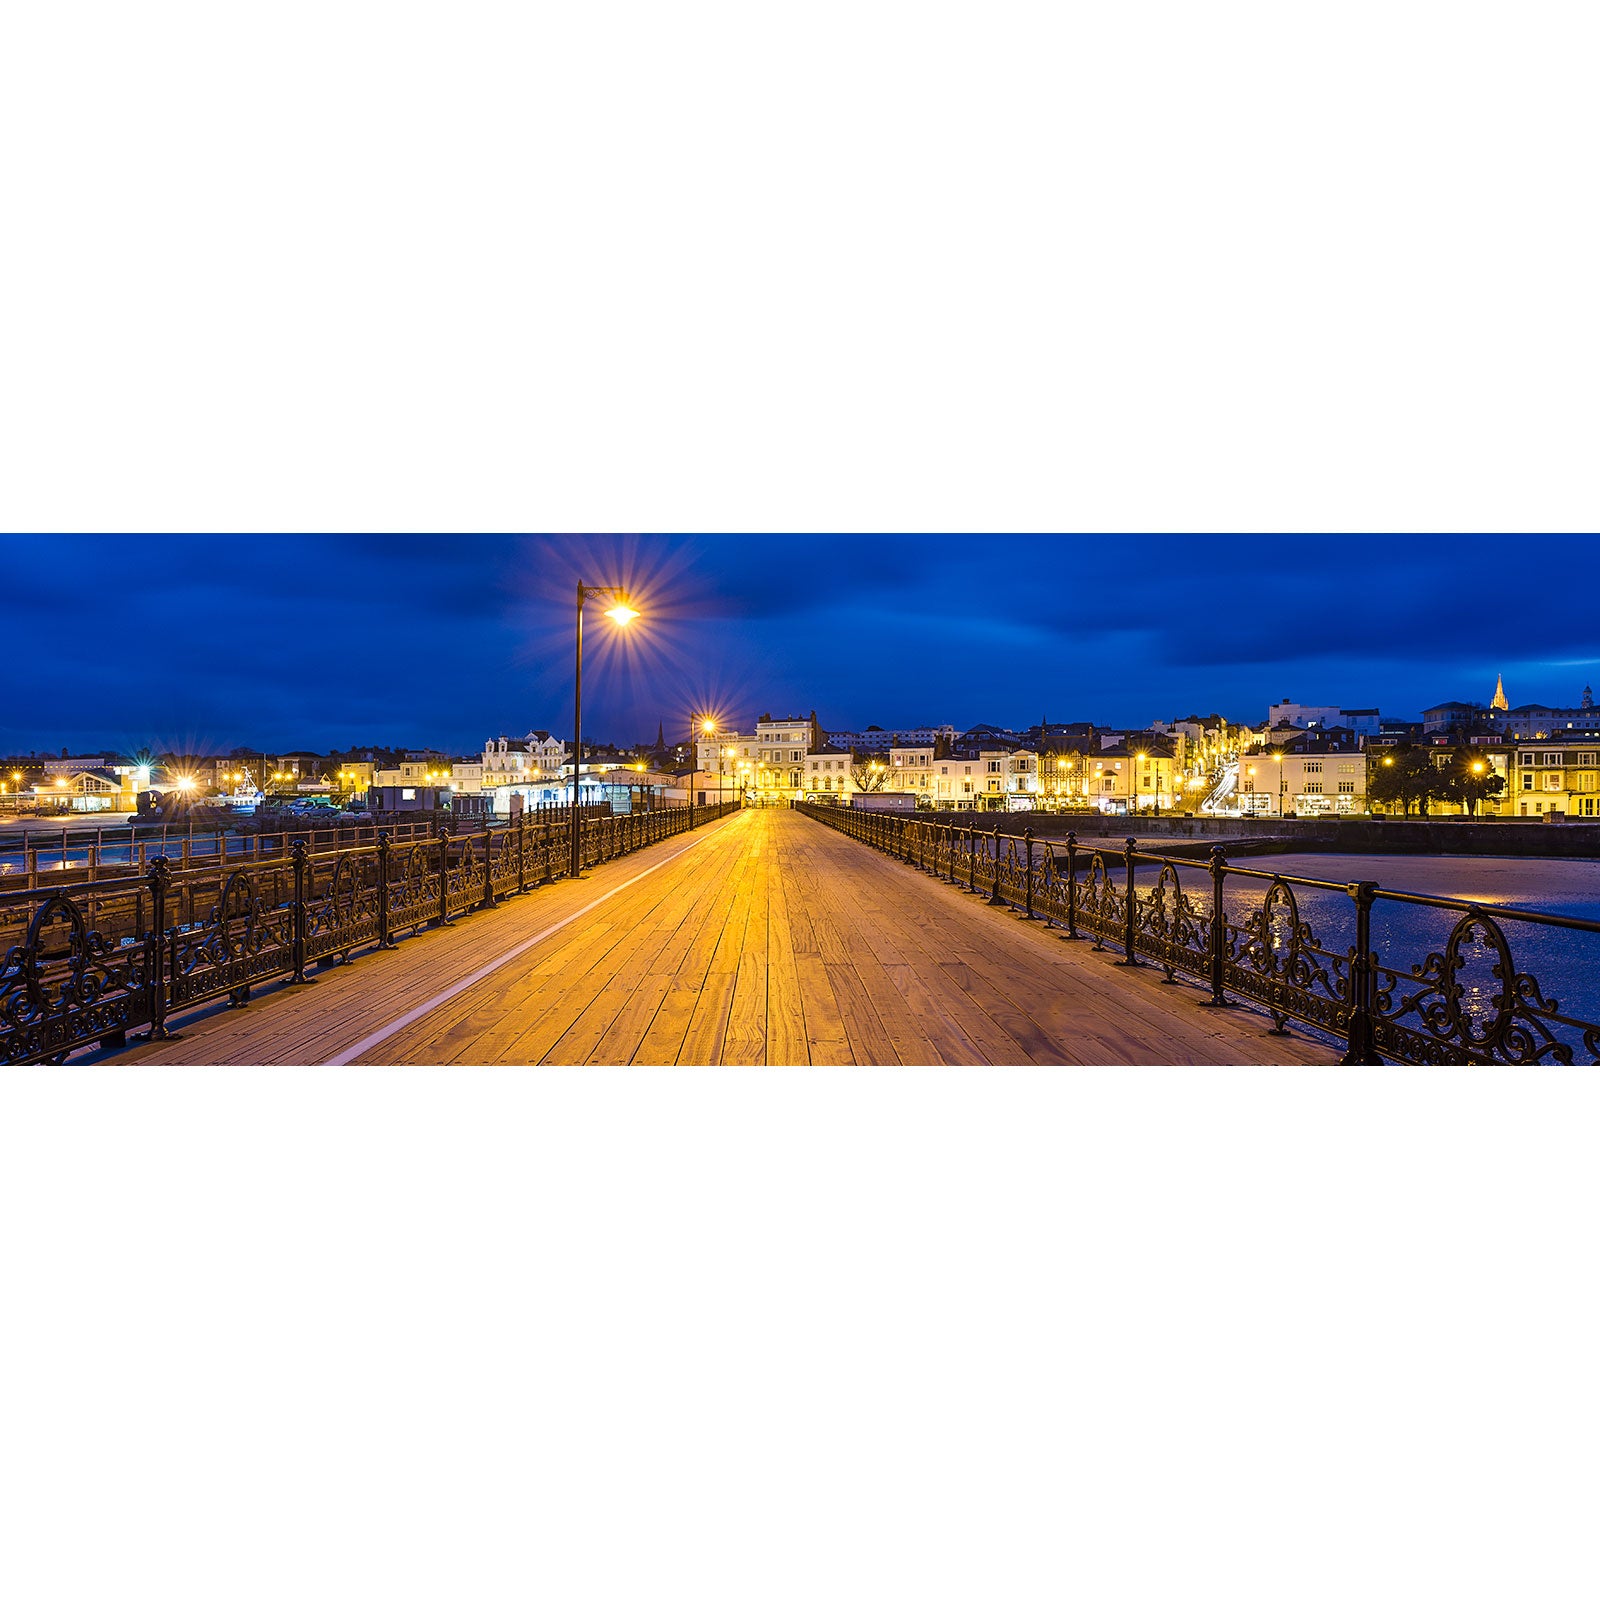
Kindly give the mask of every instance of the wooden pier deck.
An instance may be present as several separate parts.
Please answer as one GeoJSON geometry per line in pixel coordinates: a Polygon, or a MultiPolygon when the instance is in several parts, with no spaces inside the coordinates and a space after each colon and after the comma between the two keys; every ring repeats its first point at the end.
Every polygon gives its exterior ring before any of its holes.
{"type": "Polygon", "coordinates": [[[116,1061],[243,1063],[937,1064],[1330,1062],[1336,1053],[1303,1037],[1271,1035],[1265,1018],[1239,1009],[1205,1010],[1198,988],[1162,986],[1158,970],[1118,968],[1113,957],[996,908],[785,809],[747,811],[478,914],[319,973],[314,988],[263,987],[247,1008],[177,1018],[182,1038],[115,1051],[116,1061]]]}

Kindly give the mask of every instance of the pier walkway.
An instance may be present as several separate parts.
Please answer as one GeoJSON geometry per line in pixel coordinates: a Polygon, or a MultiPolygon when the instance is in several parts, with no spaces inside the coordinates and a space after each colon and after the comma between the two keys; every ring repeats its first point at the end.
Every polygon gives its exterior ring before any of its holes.
{"type": "Polygon", "coordinates": [[[1258,1013],[1201,1008],[1202,990],[1162,985],[1158,969],[1120,969],[1114,953],[1063,942],[1056,931],[993,907],[788,810],[748,810],[514,899],[490,914],[473,915],[317,973],[315,988],[261,987],[247,1009],[189,1013],[177,1021],[182,1037],[114,1052],[115,1061],[239,1063],[522,1063],[669,1064],[1188,1063],[1333,1062],[1338,1053],[1301,1037],[1272,1035],[1258,1013]]]}

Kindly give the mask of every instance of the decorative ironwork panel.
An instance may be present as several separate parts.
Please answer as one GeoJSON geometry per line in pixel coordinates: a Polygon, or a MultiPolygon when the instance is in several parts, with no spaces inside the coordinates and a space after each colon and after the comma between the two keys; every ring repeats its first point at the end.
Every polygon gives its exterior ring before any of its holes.
{"type": "Polygon", "coordinates": [[[1150,891],[1135,895],[1134,953],[1148,956],[1162,966],[1169,982],[1179,969],[1202,976],[1209,972],[1210,958],[1211,917],[1208,909],[1190,897],[1183,889],[1176,868],[1169,862],[1163,865],[1156,883],[1150,891]]]}
{"type": "Polygon", "coordinates": [[[1124,929],[1124,896],[1111,877],[1111,873],[1121,863],[1099,850],[1090,853],[1087,873],[1079,891],[1077,916],[1080,927],[1087,928],[1094,936],[1093,950],[1104,950],[1104,939],[1109,936],[1120,944],[1124,929]]]}
{"type": "Polygon", "coordinates": [[[482,904],[485,866],[480,838],[469,836],[460,840],[452,840],[447,843],[447,873],[446,906],[452,913],[482,904]],[[452,858],[450,845],[457,846],[452,858]]]}
{"type": "Polygon", "coordinates": [[[214,994],[228,992],[289,970],[292,964],[292,901],[265,898],[260,890],[283,876],[279,868],[243,868],[230,873],[208,918],[197,924],[180,925],[168,931],[163,959],[170,1006],[189,1005],[214,994]]]}
{"type": "Polygon", "coordinates": [[[1274,1031],[1280,1031],[1292,1016],[1337,1033],[1346,1030],[1354,997],[1352,975],[1356,954],[1353,949],[1340,953],[1324,948],[1308,923],[1302,920],[1292,887],[1282,879],[1274,877],[1260,906],[1248,916],[1242,928],[1228,924],[1224,964],[1227,987],[1264,1005],[1274,1019],[1274,1031]]]}
{"type": "Polygon", "coordinates": [[[58,891],[45,897],[32,916],[22,943],[7,950],[0,964],[0,1050],[7,1062],[60,1061],[72,1050],[122,1033],[150,1019],[150,976],[146,942],[109,936],[87,925],[80,897],[58,891]]]}
{"type": "Polygon", "coordinates": [[[379,890],[376,857],[364,851],[340,855],[330,875],[325,868],[313,877],[327,879],[325,887],[318,889],[308,880],[305,929],[305,956],[308,961],[343,955],[364,944],[377,941],[379,933],[379,890]]]}
{"type": "Polygon", "coordinates": [[[1380,1051],[1398,1061],[1425,1063],[1563,1063],[1600,1060],[1600,1022],[1571,1015],[1556,995],[1546,996],[1536,975],[1519,970],[1505,932],[1493,916],[1475,907],[1456,921],[1442,951],[1431,953],[1407,972],[1374,962],[1374,1039],[1380,1051]]]}
{"type": "Polygon", "coordinates": [[[1047,920],[1065,926],[1068,920],[1070,883],[1067,871],[1067,859],[1064,852],[1058,855],[1052,843],[1048,842],[1044,846],[1042,858],[1036,865],[1036,880],[1034,902],[1036,911],[1047,920]]]}
{"type": "Polygon", "coordinates": [[[390,858],[389,919],[391,928],[397,930],[414,927],[437,916],[439,897],[438,851],[436,846],[417,842],[406,848],[393,851],[390,858]]]}

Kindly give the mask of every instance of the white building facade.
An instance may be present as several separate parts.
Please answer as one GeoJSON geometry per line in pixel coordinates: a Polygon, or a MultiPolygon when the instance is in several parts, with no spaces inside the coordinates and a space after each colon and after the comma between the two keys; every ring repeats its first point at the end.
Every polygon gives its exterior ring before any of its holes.
{"type": "Polygon", "coordinates": [[[813,746],[813,723],[810,718],[760,719],[752,731],[709,735],[696,741],[696,770],[713,776],[711,785],[733,799],[734,793],[742,794],[748,803],[785,804],[801,798],[806,791],[807,757],[813,746]]]}

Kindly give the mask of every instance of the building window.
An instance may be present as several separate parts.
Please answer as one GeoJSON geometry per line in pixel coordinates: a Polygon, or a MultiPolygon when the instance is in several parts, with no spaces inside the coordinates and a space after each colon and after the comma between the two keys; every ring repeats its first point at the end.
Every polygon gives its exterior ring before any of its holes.
{"type": "Polygon", "coordinates": [[[1302,792],[1308,795],[1321,795],[1323,792],[1323,786],[1321,780],[1306,781],[1302,792]]]}
{"type": "Polygon", "coordinates": [[[1322,772],[1322,762],[1307,760],[1304,764],[1304,770],[1305,774],[1318,773],[1322,772]]]}
{"type": "Polygon", "coordinates": [[[1339,779],[1337,785],[1338,793],[1343,794],[1353,794],[1355,786],[1353,779],[1339,779]]]}

